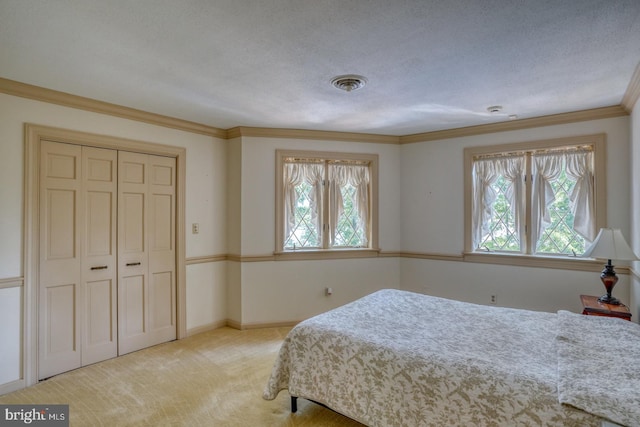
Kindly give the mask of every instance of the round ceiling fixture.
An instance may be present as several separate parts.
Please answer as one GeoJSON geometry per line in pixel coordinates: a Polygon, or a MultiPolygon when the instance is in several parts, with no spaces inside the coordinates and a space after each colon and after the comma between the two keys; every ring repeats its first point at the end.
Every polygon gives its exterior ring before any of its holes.
{"type": "Polygon", "coordinates": [[[365,77],[358,75],[350,74],[348,75],[343,75],[334,77],[331,81],[331,84],[335,87],[344,91],[349,92],[360,89],[366,85],[367,81],[365,77]]]}
{"type": "Polygon", "coordinates": [[[491,106],[487,107],[487,111],[490,113],[498,113],[502,111],[503,107],[499,105],[493,105],[495,106],[491,106]]]}

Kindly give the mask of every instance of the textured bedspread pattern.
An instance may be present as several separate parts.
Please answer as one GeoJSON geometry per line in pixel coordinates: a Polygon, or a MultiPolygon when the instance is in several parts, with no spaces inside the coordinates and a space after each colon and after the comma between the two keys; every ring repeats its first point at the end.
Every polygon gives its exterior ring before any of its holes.
{"type": "Polygon", "coordinates": [[[301,323],[293,329],[284,341],[263,395],[265,399],[274,399],[281,390],[288,389],[291,395],[318,401],[345,415],[370,426],[600,426],[599,418],[571,406],[559,404],[557,382],[556,314],[477,305],[396,290],[382,290],[301,323]]]}
{"type": "Polygon", "coordinates": [[[636,324],[621,319],[592,316],[585,316],[565,311],[558,311],[558,354],[559,398],[561,402],[601,416],[622,425],[629,426],[640,426],[640,327],[636,324]]]}

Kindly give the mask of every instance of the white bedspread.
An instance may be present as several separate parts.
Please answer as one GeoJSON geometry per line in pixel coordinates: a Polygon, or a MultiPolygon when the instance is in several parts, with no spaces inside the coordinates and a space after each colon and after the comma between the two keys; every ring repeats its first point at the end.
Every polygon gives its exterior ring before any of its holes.
{"type": "Polygon", "coordinates": [[[636,324],[620,319],[591,316],[584,316],[561,310],[558,314],[558,352],[559,398],[561,402],[601,416],[622,425],[633,426],[640,426],[640,327],[636,324]]]}
{"type": "Polygon", "coordinates": [[[284,342],[263,395],[265,399],[274,399],[281,390],[288,389],[291,395],[318,401],[347,416],[371,426],[600,426],[600,418],[568,405],[560,404],[558,399],[557,322],[557,314],[476,305],[397,290],[382,290],[349,304],[302,322],[291,331],[284,342]]]}

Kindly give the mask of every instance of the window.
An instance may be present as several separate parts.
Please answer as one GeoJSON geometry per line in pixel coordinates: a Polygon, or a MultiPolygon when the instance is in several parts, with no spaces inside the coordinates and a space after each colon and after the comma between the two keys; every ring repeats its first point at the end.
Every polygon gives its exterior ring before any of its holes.
{"type": "Polygon", "coordinates": [[[492,147],[469,148],[465,150],[466,222],[466,251],[541,256],[580,256],[597,234],[597,230],[605,224],[604,177],[604,135],[587,136],[492,147]]]}
{"type": "Polygon", "coordinates": [[[276,204],[277,228],[277,252],[314,251],[368,249],[376,248],[377,244],[376,216],[377,212],[377,155],[315,152],[287,151],[277,150],[277,200],[276,204]]]}

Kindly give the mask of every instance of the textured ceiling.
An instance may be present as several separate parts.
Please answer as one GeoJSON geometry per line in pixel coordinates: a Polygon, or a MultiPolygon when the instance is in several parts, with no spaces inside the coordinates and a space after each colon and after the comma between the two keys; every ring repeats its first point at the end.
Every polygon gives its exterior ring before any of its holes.
{"type": "Polygon", "coordinates": [[[509,120],[507,115],[516,114],[520,119],[620,104],[640,58],[640,0],[429,0],[55,0],[0,0],[0,77],[225,129],[240,126],[325,130],[403,135],[509,120]],[[362,74],[369,80],[364,88],[347,94],[330,85],[332,77],[342,74],[362,74]],[[503,105],[502,113],[491,115],[485,110],[492,105],[503,105]]]}

